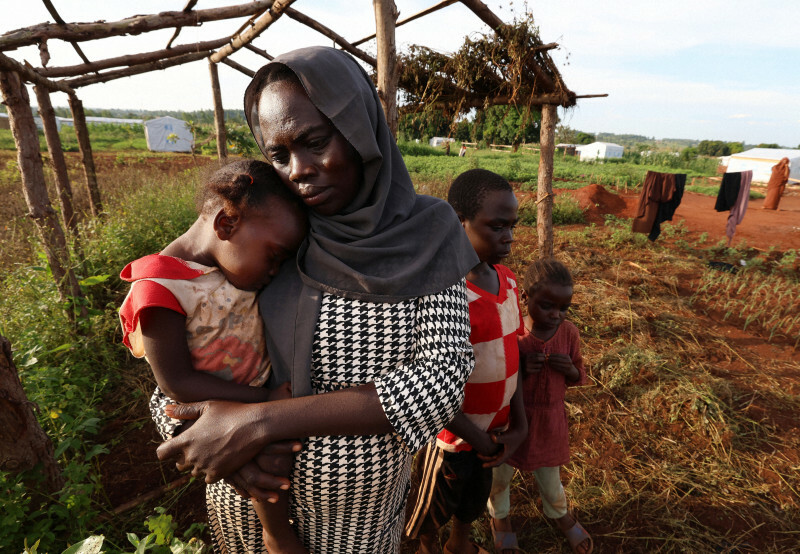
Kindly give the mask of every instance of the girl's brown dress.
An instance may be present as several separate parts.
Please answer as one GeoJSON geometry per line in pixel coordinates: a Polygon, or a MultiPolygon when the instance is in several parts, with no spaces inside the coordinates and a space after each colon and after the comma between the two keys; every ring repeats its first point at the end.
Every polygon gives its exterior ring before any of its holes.
{"type": "Polygon", "coordinates": [[[784,157],[776,165],[772,167],[772,171],[770,179],[767,186],[767,193],[763,208],[771,210],[776,210],[778,206],[790,174],[789,159],[784,157]]]}

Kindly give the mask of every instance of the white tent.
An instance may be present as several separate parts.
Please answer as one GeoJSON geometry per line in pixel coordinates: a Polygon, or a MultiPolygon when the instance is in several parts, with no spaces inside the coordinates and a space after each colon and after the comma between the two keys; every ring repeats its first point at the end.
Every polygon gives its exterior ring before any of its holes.
{"type": "Polygon", "coordinates": [[[144,123],[145,133],[148,149],[152,151],[169,152],[191,152],[193,144],[193,137],[190,129],[186,121],[168,116],[161,117],[149,120],[144,123]]]}
{"type": "Polygon", "coordinates": [[[582,161],[599,159],[620,158],[622,157],[624,149],[622,146],[612,143],[602,142],[595,142],[587,145],[581,145],[576,148],[580,155],[580,160],[582,161]]]}
{"type": "Polygon", "coordinates": [[[790,182],[800,183],[800,149],[754,148],[743,152],[731,155],[727,165],[727,172],[753,171],[753,181],[762,182],[769,181],[772,167],[785,157],[790,160],[790,182]]]}

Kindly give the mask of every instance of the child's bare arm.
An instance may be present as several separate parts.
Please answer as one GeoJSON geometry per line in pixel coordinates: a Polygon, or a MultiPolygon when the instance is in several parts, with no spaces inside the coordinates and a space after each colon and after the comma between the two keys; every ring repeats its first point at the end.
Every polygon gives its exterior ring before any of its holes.
{"type": "Polygon", "coordinates": [[[522,383],[522,367],[524,362],[521,358],[520,363],[520,370],[517,376],[517,386],[510,402],[509,427],[505,432],[499,433],[493,433],[491,436],[494,442],[502,447],[494,456],[481,458],[485,460],[484,467],[492,467],[499,466],[512,456],[519,446],[525,440],[528,435],[528,422],[523,400],[522,383]]]}
{"type": "Polygon", "coordinates": [[[169,397],[179,402],[192,402],[213,399],[218,399],[242,402],[262,402],[268,400],[269,390],[261,387],[252,387],[225,380],[202,372],[196,371],[193,367],[186,337],[185,316],[170,309],[154,307],[144,309],[140,316],[144,348],[159,387],[169,397]]]}
{"type": "Polygon", "coordinates": [[[465,416],[460,409],[454,418],[445,428],[464,440],[475,449],[479,455],[490,456],[496,453],[499,447],[494,443],[490,434],[480,429],[465,416]]]}

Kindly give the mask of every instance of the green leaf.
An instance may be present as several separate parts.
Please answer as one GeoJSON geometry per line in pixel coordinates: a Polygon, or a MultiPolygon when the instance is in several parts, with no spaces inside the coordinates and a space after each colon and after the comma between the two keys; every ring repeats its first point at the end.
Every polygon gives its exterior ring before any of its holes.
{"type": "Polygon", "coordinates": [[[73,545],[62,552],[62,554],[99,554],[104,541],[104,535],[93,535],[73,545]]]}
{"type": "Polygon", "coordinates": [[[103,275],[97,275],[88,277],[79,281],[80,286],[92,286],[103,282],[110,278],[110,274],[103,275]]]}

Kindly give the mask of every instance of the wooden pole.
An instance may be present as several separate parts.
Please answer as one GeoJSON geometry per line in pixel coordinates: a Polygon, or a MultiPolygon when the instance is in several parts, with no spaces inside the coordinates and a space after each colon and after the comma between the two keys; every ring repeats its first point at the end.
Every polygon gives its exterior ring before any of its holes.
{"type": "Polygon", "coordinates": [[[73,116],[73,122],[81,154],[84,173],[85,184],[90,202],[90,209],[91,213],[94,217],[98,217],[102,212],[102,204],[98,186],[92,150],[82,102],[75,94],[68,96],[69,105],[73,116]]]}
{"type": "Polygon", "coordinates": [[[256,53],[270,61],[274,60],[274,56],[272,56],[265,51],[255,46],[250,43],[244,45],[244,49],[245,48],[255,53],[256,53]]]}
{"type": "Polygon", "coordinates": [[[39,148],[38,133],[35,125],[26,90],[17,74],[12,72],[0,71],[0,88],[4,102],[7,107],[12,135],[16,145],[18,163],[22,179],[23,190],[29,212],[39,232],[52,273],[62,301],[71,295],[76,298],[82,296],[77,280],[68,263],[69,255],[63,230],[49,200],[39,148]]]}
{"type": "MultiPolygon", "coordinates": [[[[426,9],[416,13],[409,17],[399,21],[397,21],[395,27],[398,27],[448,6],[458,1],[459,0],[442,0],[442,1],[426,9]]],[[[372,34],[352,43],[351,45],[355,47],[376,37],[376,34],[372,34]]]]}
{"type": "Polygon", "coordinates": [[[211,80],[214,108],[214,114],[216,130],[218,157],[221,161],[227,159],[227,139],[226,135],[224,113],[221,96],[221,92],[219,80],[217,64],[210,60],[209,67],[211,80]]]}
{"type": "Polygon", "coordinates": [[[557,121],[557,106],[553,104],[547,104],[542,107],[542,116],[540,134],[540,157],[537,184],[537,228],[539,255],[540,259],[553,258],[554,242],[552,215],[554,200],[552,189],[555,136],[555,128],[557,121]]]}
{"type": "Polygon", "coordinates": [[[107,72],[94,75],[86,75],[72,79],[58,82],[65,83],[76,88],[98,83],[106,82],[120,78],[145,73],[156,70],[162,70],[171,67],[199,60],[205,58],[209,55],[210,51],[186,54],[172,58],[146,63],[131,66],[127,68],[107,72]]]}
{"type": "Polygon", "coordinates": [[[63,487],[64,480],[55,458],[52,442],[40,426],[33,409],[35,405],[27,399],[16,368],[13,361],[10,342],[4,337],[0,336],[0,470],[15,474],[32,469],[41,463],[41,473],[44,477],[44,488],[47,493],[55,493],[63,487]]]}
{"type": "Polygon", "coordinates": [[[212,62],[217,63],[229,56],[257,37],[281,16],[284,10],[292,4],[296,0],[276,0],[272,4],[268,12],[263,15],[254,23],[250,29],[233,38],[230,43],[220,49],[209,57],[212,62]]]}
{"type": "Polygon", "coordinates": [[[58,194],[63,222],[66,228],[70,230],[74,240],[78,239],[78,222],[73,209],[72,198],[72,190],[53,108],[48,90],[36,84],[34,89],[39,107],[39,115],[42,121],[45,136],[55,180],[56,190],[58,194]]]}
{"type": "Polygon", "coordinates": [[[225,58],[220,62],[246,75],[251,78],[255,76],[255,72],[242,65],[234,61],[229,58],[225,58]]]}
{"type": "Polygon", "coordinates": [[[341,36],[329,28],[304,14],[292,8],[287,8],[283,11],[287,16],[313,29],[334,41],[337,44],[345,51],[367,63],[374,68],[378,65],[376,59],[351,44],[341,36]]]}
{"type": "Polygon", "coordinates": [[[193,26],[197,27],[206,22],[236,18],[262,12],[273,5],[273,0],[260,0],[238,5],[201,10],[164,12],[150,15],[139,15],[113,22],[100,21],[89,23],[54,24],[46,23],[19,29],[3,34],[0,38],[0,50],[9,50],[23,46],[37,44],[43,39],[58,39],[73,42],[79,42],[123,35],[136,35],[146,32],[167,28],[193,26]]]}
{"type": "Polygon", "coordinates": [[[28,66],[22,64],[0,52],[0,70],[4,70],[16,73],[25,80],[34,84],[40,85],[52,91],[59,91],[68,94],[74,94],[74,90],[67,85],[59,82],[50,80],[40,75],[34,70],[28,66]]]}
{"type": "Polygon", "coordinates": [[[378,92],[388,124],[393,136],[397,137],[398,125],[397,92],[398,76],[396,58],[395,24],[399,14],[396,7],[394,0],[373,0],[376,24],[377,52],[377,86],[378,92]]]}

